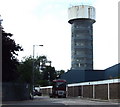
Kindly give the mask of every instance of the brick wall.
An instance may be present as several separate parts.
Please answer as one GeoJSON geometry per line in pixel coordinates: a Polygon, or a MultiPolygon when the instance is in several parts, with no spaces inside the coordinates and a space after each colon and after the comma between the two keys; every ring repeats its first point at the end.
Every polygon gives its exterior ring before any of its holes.
{"type": "Polygon", "coordinates": [[[91,85],[85,85],[87,86],[83,86],[83,97],[89,98],[93,98],[93,86],[91,85]]]}
{"type": "Polygon", "coordinates": [[[110,99],[120,99],[120,83],[114,83],[116,84],[111,84],[109,85],[110,89],[110,99]]]}
{"type": "Polygon", "coordinates": [[[51,92],[51,88],[44,88],[46,89],[41,89],[42,95],[49,95],[51,92]]]}
{"type": "Polygon", "coordinates": [[[75,91],[73,89],[75,88],[73,87],[68,87],[68,96],[73,96],[74,95],[73,91],[75,91]]]}
{"type": "Polygon", "coordinates": [[[108,84],[101,84],[103,85],[99,84],[101,85],[95,85],[95,98],[98,99],[108,99],[108,84]]]}
{"type": "MultiPolygon", "coordinates": [[[[98,80],[96,83],[97,84],[89,84],[89,83],[86,85],[78,85],[70,84],[70,86],[68,86],[68,90],[67,94],[68,92],[68,97],[75,97],[79,96],[84,98],[88,98],[103,99],[107,100],[112,99],[120,99],[120,91],[119,93],[120,89],[120,84],[119,82],[113,83],[107,83],[109,82],[103,83],[103,80],[101,83],[103,84],[98,84],[98,80]]],[[[51,89],[46,89],[44,90],[43,88],[43,93],[44,93],[48,94],[50,90],[51,89]]]]}
{"type": "Polygon", "coordinates": [[[74,88],[74,97],[77,97],[79,94],[79,87],[77,86],[75,87],[74,88]]]}

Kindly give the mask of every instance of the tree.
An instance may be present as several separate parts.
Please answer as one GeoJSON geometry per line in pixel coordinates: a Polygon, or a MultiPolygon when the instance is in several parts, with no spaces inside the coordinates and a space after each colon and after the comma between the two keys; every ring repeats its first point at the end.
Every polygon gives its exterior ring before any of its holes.
{"type": "Polygon", "coordinates": [[[61,75],[65,73],[65,71],[63,70],[58,70],[60,71],[56,71],[57,78],[60,78],[61,75]]]}
{"type": "Polygon", "coordinates": [[[43,70],[44,70],[44,69],[46,66],[47,61],[47,57],[45,56],[41,56],[37,57],[36,65],[37,64],[39,64],[40,69],[43,70]]]}
{"type": "MultiPolygon", "coordinates": [[[[64,73],[64,70],[56,71],[54,66],[53,68],[51,65],[51,61],[48,61],[46,56],[37,56],[34,60],[34,85],[38,85],[43,86],[51,85],[52,82],[55,78],[56,80],[58,76],[59,78],[61,74],[64,73]],[[49,62],[49,66],[48,64],[49,62]]],[[[24,59],[20,64],[18,67],[18,71],[20,75],[19,82],[27,83],[31,84],[32,82],[32,75],[33,63],[33,59],[30,55],[30,57],[24,57],[24,59]]]]}
{"type": "MultiPolygon", "coordinates": [[[[46,67],[43,72],[43,80],[48,80],[50,84],[52,81],[52,80],[56,79],[56,73],[55,68],[50,66],[46,66],[46,67]]],[[[50,85],[49,83],[48,85],[50,85]]]]}
{"type": "MultiPolygon", "coordinates": [[[[32,84],[33,74],[32,69],[33,71],[33,59],[30,55],[29,57],[24,57],[24,59],[23,59],[18,67],[18,71],[20,74],[19,82],[27,83],[32,84]]],[[[40,80],[43,78],[41,77],[42,75],[39,68],[40,67],[39,63],[41,63],[37,60],[39,60],[39,58],[38,56],[35,60],[34,58],[34,63],[35,61],[34,66],[34,78],[35,76],[34,80],[34,84],[39,84],[39,80],[40,80]]]]}
{"type": "Polygon", "coordinates": [[[18,77],[19,75],[17,71],[16,73],[17,66],[19,63],[18,59],[15,57],[18,56],[17,52],[20,51],[22,51],[23,50],[21,46],[18,45],[20,44],[16,44],[14,40],[10,38],[14,35],[10,33],[6,33],[6,32],[2,30],[2,81],[5,82],[15,81],[18,77]]]}
{"type": "Polygon", "coordinates": [[[18,81],[23,83],[27,83],[31,84],[32,82],[32,64],[33,60],[31,56],[30,57],[26,57],[28,58],[24,57],[24,61],[21,62],[18,67],[17,71],[19,72],[20,76],[18,81]]]}
{"type": "MultiPolygon", "coordinates": [[[[32,76],[33,76],[32,72],[33,68],[33,59],[30,55],[29,57],[24,57],[24,59],[23,59],[18,67],[18,71],[20,75],[19,80],[19,82],[27,83],[32,84],[32,76]]],[[[40,81],[43,80],[43,74],[45,73],[43,73],[46,66],[46,64],[45,64],[47,61],[46,62],[47,58],[46,56],[38,56],[40,57],[37,56],[34,60],[34,84],[37,85],[41,85],[41,83],[44,83],[40,81]]]]}

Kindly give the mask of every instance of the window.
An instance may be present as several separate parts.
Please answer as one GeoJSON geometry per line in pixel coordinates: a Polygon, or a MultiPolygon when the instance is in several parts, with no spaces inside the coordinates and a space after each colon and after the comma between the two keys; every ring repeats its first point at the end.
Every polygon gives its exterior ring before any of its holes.
{"type": "Polygon", "coordinates": [[[88,8],[88,18],[90,18],[91,14],[91,8],[88,8]]]}
{"type": "Polygon", "coordinates": [[[79,34],[76,34],[76,37],[79,37],[79,34]]]}
{"type": "Polygon", "coordinates": [[[80,46],[84,46],[84,43],[80,43],[80,46]]]}

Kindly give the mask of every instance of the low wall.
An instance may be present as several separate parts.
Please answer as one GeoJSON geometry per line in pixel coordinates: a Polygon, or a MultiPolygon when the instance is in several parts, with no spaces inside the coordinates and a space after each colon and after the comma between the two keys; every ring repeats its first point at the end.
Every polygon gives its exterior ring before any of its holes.
{"type": "Polygon", "coordinates": [[[120,83],[116,83],[114,84],[109,84],[110,91],[109,95],[110,93],[110,99],[116,99],[120,98],[120,83]]]}
{"type": "Polygon", "coordinates": [[[84,87],[83,85],[83,90],[82,97],[88,98],[92,98],[93,96],[93,86],[91,85],[85,85],[84,87]]]}
{"type": "Polygon", "coordinates": [[[24,84],[12,83],[2,83],[2,101],[11,101],[15,100],[13,101],[21,100],[25,100],[30,99],[30,86],[28,84],[24,84]]]}
{"type": "Polygon", "coordinates": [[[108,84],[102,84],[98,85],[95,85],[95,98],[98,99],[108,99],[108,84]]]}
{"type": "Polygon", "coordinates": [[[41,87],[42,96],[43,95],[49,95],[52,91],[52,86],[47,86],[45,87],[41,87]]]}
{"type": "MultiPolygon", "coordinates": [[[[100,99],[106,100],[115,99],[119,99],[120,101],[120,81],[119,79],[116,79],[112,80],[98,81],[90,82],[80,83],[72,84],[68,84],[67,90],[68,96],[69,97],[75,97],[79,96],[83,98],[87,98],[100,99]]],[[[42,89],[44,93],[42,93],[48,95],[49,91],[51,91],[52,86],[51,88],[50,86],[48,90],[47,86],[45,89],[45,87],[43,88],[42,89]]]]}

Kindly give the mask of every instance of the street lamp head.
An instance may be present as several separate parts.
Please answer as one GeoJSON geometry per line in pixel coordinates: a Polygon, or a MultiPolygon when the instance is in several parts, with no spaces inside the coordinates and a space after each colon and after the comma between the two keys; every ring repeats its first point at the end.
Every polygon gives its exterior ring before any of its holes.
{"type": "Polygon", "coordinates": [[[42,46],[44,45],[40,45],[38,46],[42,46]]]}
{"type": "Polygon", "coordinates": [[[37,46],[44,46],[42,45],[33,45],[34,47],[37,46]]]}

